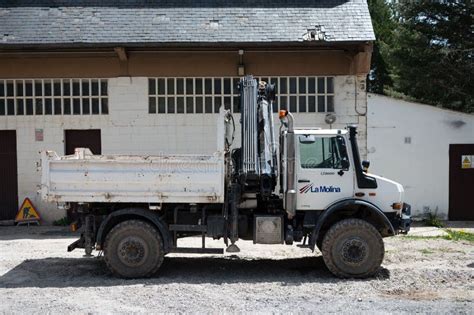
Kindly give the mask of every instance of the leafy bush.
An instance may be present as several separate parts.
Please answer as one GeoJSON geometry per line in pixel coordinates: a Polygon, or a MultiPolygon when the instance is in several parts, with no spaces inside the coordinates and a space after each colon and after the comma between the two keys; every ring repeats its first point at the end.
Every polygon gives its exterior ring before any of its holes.
{"type": "Polygon", "coordinates": [[[440,228],[444,227],[444,225],[441,219],[438,217],[436,212],[428,212],[424,221],[425,224],[429,226],[432,226],[440,228]]]}
{"type": "Polygon", "coordinates": [[[63,217],[65,218],[62,218],[53,222],[53,226],[67,226],[71,224],[72,223],[67,217],[63,217]]]}

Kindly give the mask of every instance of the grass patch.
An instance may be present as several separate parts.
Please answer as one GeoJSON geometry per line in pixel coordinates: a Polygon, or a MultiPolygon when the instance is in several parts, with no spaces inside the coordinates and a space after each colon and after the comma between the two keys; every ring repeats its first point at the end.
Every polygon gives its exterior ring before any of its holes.
{"type": "Polygon", "coordinates": [[[474,243],[474,233],[467,232],[463,231],[457,231],[449,229],[443,229],[447,234],[448,235],[429,236],[407,235],[403,236],[403,238],[414,240],[420,240],[441,239],[455,241],[466,241],[472,243],[474,243]]]}
{"type": "Polygon", "coordinates": [[[440,236],[426,236],[410,235],[406,235],[401,237],[413,240],[421,240],[438,239],[444,239],[444,236],[438,235],[440,236]]]}
{"type": "Polygon", "coordinates": [[[423,249],[419,251],[423,254],[431,254],[435,253],[435,252],[429,249],[423,249]]]}
{"type": "Polygon", "coordinates": [[[463,231],[457,231],[449,229],[445,229],[445,231],[449,234],[445,236],[443,236],[444,239],[457,241],[464,240],[462,241],[467,241],[471,243],[474,243],[474,233],[471,233],[463,231]]]}

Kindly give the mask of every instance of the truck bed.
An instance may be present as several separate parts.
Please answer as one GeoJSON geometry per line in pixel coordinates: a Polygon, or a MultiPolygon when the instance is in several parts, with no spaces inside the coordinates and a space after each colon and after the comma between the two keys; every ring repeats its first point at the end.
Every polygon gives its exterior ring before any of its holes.
{"type": "Polygon", "coordinates": [[[42,179],[41,184],[41,194],[43,199],[52,202],[96,202],[119,203],[222,203],[224,199],[224,154],[220,150],[212,155],[173,155],[151,156],[113,155],[93,155],[89,149],[78,148],[74,155],[60,156],[55,151],[43,151],[41,158],[42,179]]]}

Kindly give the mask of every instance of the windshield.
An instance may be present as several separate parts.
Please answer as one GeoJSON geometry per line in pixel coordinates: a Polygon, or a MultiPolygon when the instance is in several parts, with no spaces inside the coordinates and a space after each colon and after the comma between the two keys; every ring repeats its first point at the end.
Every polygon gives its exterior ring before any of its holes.
{"type": "Polygon", "coordinates": [[[344,139],[341,137],[334,136],[336,137],[315,137],[313,142],[309,142],[300,137],[300,164],[302,168],[324,168],[343,169],[343,160],[348,160],[344,139]]]}

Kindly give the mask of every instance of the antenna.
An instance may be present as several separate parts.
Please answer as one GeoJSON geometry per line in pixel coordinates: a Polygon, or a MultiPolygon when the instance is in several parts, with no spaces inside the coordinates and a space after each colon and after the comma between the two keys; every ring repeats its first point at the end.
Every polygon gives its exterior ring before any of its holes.
{"type": "Polygon", "coordinates": [[[336,115],[332,113],[327,113],[329,114],[326,114],[325,118],[325,122],[330,125],[330,129],[332,129],[332,125],[336,120],[336,115]]]}

